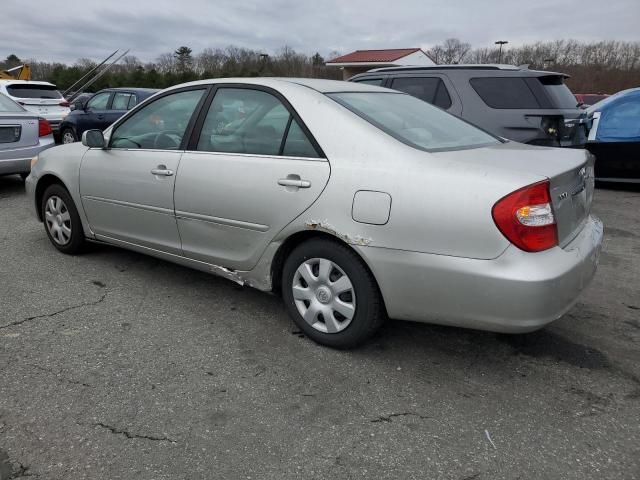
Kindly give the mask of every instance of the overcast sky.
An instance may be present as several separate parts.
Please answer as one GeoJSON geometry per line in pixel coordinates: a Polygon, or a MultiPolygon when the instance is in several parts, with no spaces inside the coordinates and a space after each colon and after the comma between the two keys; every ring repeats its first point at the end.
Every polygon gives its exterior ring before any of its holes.
{"type": "Polygon", "coordinates": [[[562,0],[397,0],[380,2],[375,0],[262,0],[69,0],[54,2],[50,0],[0,0],[2,7],[0,35],[0,58],[13,53],[24,59],[73,63],[80,56],[100,60],[116,48],[131,49],[131,53],[144,61],[152,61],[161,53],[170,52],[182,45],[190,46],[196,53],[207,47],[224,47],[231,44],[272,53],[284,45],[309,54],[318,51],[325,56],[332,51],[347,52],[358,49],[416,47],[427,48],[449,37],[457,37],[476,46],[489,46],[497,39],[504,39],[515,45],[542,40],[573,38],[580,40],[639,40],[640,0],[583,0],[579,2],[562,0]]]}

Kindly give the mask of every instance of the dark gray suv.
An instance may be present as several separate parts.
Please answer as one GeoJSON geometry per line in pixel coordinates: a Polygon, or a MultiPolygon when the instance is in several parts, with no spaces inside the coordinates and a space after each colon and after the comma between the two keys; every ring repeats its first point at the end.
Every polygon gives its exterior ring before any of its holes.
{"type": "Polygon", "coordinates": [[[582,113],[575,98],[564,82],[567,76],[561,73],[530,70],[524,68],[506,65],[442,65],[430,67],[394,67],[375,69],[352,77],[349,81],[381,86],[405,92],[446,110],[501,137],[524,143],[547,146],[571,146],[584,144],[584,131],[572,120],[578,118],[582,113]]]}

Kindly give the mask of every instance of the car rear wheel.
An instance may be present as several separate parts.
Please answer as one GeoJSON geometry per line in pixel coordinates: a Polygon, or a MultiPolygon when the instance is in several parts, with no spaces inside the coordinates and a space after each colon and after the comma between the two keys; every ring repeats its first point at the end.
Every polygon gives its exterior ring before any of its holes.
{"type": "Polygon", "coordinates": [[[294,249],[285,261],[282,278],[282,291],[285,304],[289,314],[297,326],[309,337],[321,344],[337,348],[347,348],[356,346],[372,335],[383,324],[385,313],[380,294],[375,280],[360,258],[349,247],[332,241],[321,239],[315,239],[303,243],[294,249]]]}
{"type": "Polygon", "coordinates": [[[73,143],[77,141],[77,138],[74,132],[71,128],[67,128],[63,130],[62,135],[62,143],[65,144],[73,143]]]}
{"type": "Polygon", "coordinates": [[[69,254],[74,254],[79,252],[83,247],[85,240],[81,221],[73,200],[65,188],[57,184],[48,187],[43,196],[42,203],[42,207],[45,229],[50,241],[59,251],[69,254]]]}

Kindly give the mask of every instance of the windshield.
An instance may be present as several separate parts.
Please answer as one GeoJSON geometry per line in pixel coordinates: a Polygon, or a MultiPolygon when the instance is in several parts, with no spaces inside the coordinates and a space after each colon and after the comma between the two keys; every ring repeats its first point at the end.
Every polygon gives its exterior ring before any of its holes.
{"type": "Polygon", "coordinates": [[[412,147],[431,152],[435,151],[465,149],[497,144],[502,142],[492,135],[442,110],[407,94],[379,92],[328,93],[328,96],[391,136],[412,147]]]}
{"type": "Polygon", "coordinates": [[[0,93],[0,111],[7,112],[21,112],[26,111],[16,103],[4,95],[0,93]]]}
{"type": "Polygon", "coordinates": [[[62,96],[55,86],[51,85],[31,84],[15,84],[7,86],[7,90],[12,96],[20,98],[37,99],[60,99],[62,96]]]}

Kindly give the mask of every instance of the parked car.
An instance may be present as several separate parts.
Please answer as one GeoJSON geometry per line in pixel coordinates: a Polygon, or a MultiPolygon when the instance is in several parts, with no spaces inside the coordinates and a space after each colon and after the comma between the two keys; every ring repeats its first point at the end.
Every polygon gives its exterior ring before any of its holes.
{"type": "Polygon", "coordinates": [[[62,121],[60,129],[63,143],[72,143],[80,139],[84,131],[92,129],[105,129],[129,110],[158,91],[154,89],[134,88],[113,88],[102,90],[84,101],[74,102],[74,108],[62,121]]]}
{"type": "Polygon", "coordinates": [[[586,148],[596,156],[595,175],[598,180],[612,182],[640,182],[640,87],[620,92],[603,100],[588,108],[586,112],[586,122],[589,128],[589,133],[586,148]]]}
{"type": "Polygon", "coordinates": [[[26,182],[28,196],[52,244],[63,253],[78,253],[87,240],[117,245],[222,276],[248,286],[281,293],[288,312],[306,335],[318,342],[335,347],[355,346],[375,331],[386,316],[504,332],[524,332],[538,329],[566,313],[595,272],[603,234],[602,222],[590,215],[593,187],[593,158],[586,150],[541,148],[503,140],[401,91],[322,79],[208,79],[167,89],[124,116],[105,131],[86,130],[81,143],[61,146],[41,154],[26,182]],[[219,114],[229,115],[231,105],[242,105],[245,120],[219,129],[219,114]]]}
{"type": "Polygon", "coordinates": [[[608,97],[608,94],[574,94],[579,106],[583,108],[586,108],[608,97]]]}
{"type": "Polygon", "coordinates": [[[568,77],[564,74],[546,71],[538,71],[507,65],[441,65],[426,67],[392,67],[375,69],[352,77],[349,81],[382,86],[405,92],[448,111],[501,137],[524,143],[546,146],[571,146],[583,143],[582,130],[565,126],[565,120],[579,117],[581,112],[573,95],[563,81],[568,77]]]}
{"type": "Polygon", "coordinates": [[[38,81],[16,80],[0,80],[0,93],[2,93],[21,105],[27,110],[34,113],[48,121],[53,131],[58,133],[61,119],[70,112],[69,104],[58,90],[56,86],[48,82],[38,81]]]}
{"type": "Polygon", "coordinates": [[[47,121],[28,111],[3,94],[0,94],[0,175],[19,174],[24,178],[29,174],[31,158],[45,149],[54,145],[54,141],[51,128],[47,121]]]}

